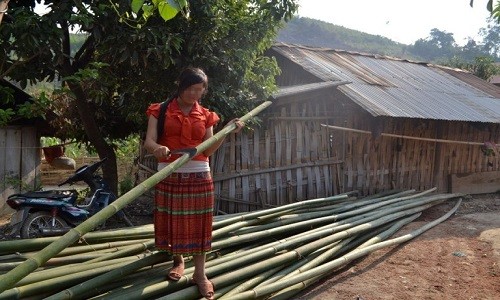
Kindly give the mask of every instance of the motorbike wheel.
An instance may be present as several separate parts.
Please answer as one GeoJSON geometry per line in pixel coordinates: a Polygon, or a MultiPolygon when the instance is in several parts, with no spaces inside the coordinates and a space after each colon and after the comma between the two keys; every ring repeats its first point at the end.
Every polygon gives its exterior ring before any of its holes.
{"type": "Polygon", "coordinates": [[[27,239],[28,238],[32,238],[43,237],[40,230],[42,229],[46,229],[67,228],[68,226],[64,220],[57,216],[55,218],[54,226],[52,226],[52,215],[48,212],[43,211],[39,211],[29,215],[25,221],[21,229],[21,238],[27,239]]]}

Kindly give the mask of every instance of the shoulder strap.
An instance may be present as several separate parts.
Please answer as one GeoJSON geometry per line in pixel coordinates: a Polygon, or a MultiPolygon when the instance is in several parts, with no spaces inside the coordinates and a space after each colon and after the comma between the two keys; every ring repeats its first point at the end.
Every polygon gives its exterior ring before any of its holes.
{"type": "Polygon", "coordinates": [[[173,99],[175,97],[172,97],[167,100],[161,103],[160,108],[158,121],[157,126],[157,137],[158,141],[159,139],[163,134],[164,126],[166,115],[166,111],[168,106],[173,99]]]}

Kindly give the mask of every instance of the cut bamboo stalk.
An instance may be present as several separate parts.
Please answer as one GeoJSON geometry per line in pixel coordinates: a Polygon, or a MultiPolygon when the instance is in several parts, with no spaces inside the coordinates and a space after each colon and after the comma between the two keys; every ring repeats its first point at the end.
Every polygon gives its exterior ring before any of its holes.
{"type": "MultiPolygon", "coordinates": [[[[362,232],[371,228],[373,228],[407,215],[416,213],[432,206],[432,204],[426,204],[426,205],[400,212],[369,223],[367,224],[359,225],[349,230],[333,234],[332,237],[323,238],[323,240],[319,242],[316,241],[308,244],[297,249],[266,260],[251,260],[254,261],[259,261],[247,267],[242,267],[235,271],[227,273],[212,279],[216,287],[220,285],[231,284],[238,280],[243,280],[264,271],[264,270],[281,265],[305,256],[316,247],[323,246],[325,243],[332,242],[345,238],[353,234],[362,232]]],[[[189,289],[185,292],[188,293],[189,289]]]]}
{"type": "MultiPolygon", "coordinates": [[[[245,243],[230,243],[218,249],[214,248],[220,257],[215,259],[207,259],[207,275],[215,282],[217,294],[222,296],[222,291],[230,291],[230,287],[239,286],[239,291],[244,291],[243,284],[247,274],[234,274],[233,270],[248,269],[251,265],[263,269],[246,279],[250,281],[268,271],[267,266],[257,262],[268,262],[289,252],[286,261],[276,267],[288,266],[259,285],[265,286],[293,275],[285,275],[293,272],[318,255],[339,243],[343,243],[352,237],[353,241],[340,249],[339,253],[331,254],[333,258],[356,244],[358,248],[375,234],[380,235],[371,239],[370,244],[385,239],[378,231],[408,215],[431,207],[460,194],[430,195],[424,194],[396,197],[381,201],[374,199],[381,206],[368,208],[373,202],[368,199],[362,199],[352,202],[364,204],[356,207],[357,213],[349,218],[350,210],[342,217],[332,223],[332,220],[322,219],[321,212],[314,214],[305,213],[310,219],[321,219],[314,227],[321,226],[315,229],[305,231],[306,227],[300,229],[290,236],[295,230],[273,230],[273,236],[259,238],[257,246],[254,240],[252,245],[245,243]],[[231,274],[239,281],[232,283],[224,280],[225,274],[231,274]]],[[[165,263],[161,268],[156,267],[129,272],[124,275],[118,271],[119,267],[113,268],[120,280],[124,285],[102,280],[106,273],[93,278],[100,284],[90,289],[77,294],[104,299],[164,297],[171,300],[171,294],[198,297],[197,288],[189,284],[188,280],[192,273],[192,267],[187,268],[183,282],[178,284],[164,282],[169,263],[165,263]],[[144,275],[139,277],[138,272],[144,275]],[[135,282],[130,280],[136,278],[135,282]]],[[[225,236],[250,228],[256,230],[280,219],[293,222],[298,220],[296,213],[306,211],[311,208],[300,206],[285,212],[276,213],[274,217],[267,211],[252,218],[248,218],[235,226],[229,225],[220,228],[224,231],[213,244],[233,238],[225,236]]],[[[309,279],[286,289],[288,295],[315,281],[309,279]]],[[[337,205],[330,205],[326,203],[322,204],[325,209],[331,209],[337,205]]],[[[53,294],[38,290],[44,297],[53,294]]],[[[214,222],[233,218],[226,216],[214,222]]],[[[301,269],[306,271],[314,266],[310,265],[301,269]]],[[[33,273],[31,275],[52,271],[46,270],[33,273]]],[[[345,202],[340,206],[348,206],[353,203],[345,202]]],[[[281,289],[277,295],[281,294],[285,289],[281,289]]],[[[109,255],[103,252],[99,255],[109,255]]],[[[319,279],[322,275],[313,277],[319,279]]]]}
{"type": "Polygon", "coordinates": [[[137,261],[124,265],[119,268],[110,269],[108,272],[100,276],[95,276],[94,278],[90,278],[85,282],[80,281],[79,284],[53,295],[53,296],[46,298],[47,299],[55,300],[56,299],[78,299],[78,295],[88,290],[101,285],[112,280],[147,266],[167,260],[168,255],[166,253],[158,252],[137,261]]]}
{"type": "MultiPolygon", "coordinates": [[[[91,244],[115,241],[119,241],[137,239],[154,238],[154,230],[152,225],[146,225],[124,229],[89,232],[78,241],[87,244],[91,244]]],[[[13,253],[19,252],[38,251],[61,238],[59,237],[46,237],[42,238],[0,241],[0,254],[13,253]]]]}
{"type": "MultiPolygon", "coordinates": [[[[324,263],[332,258],[338,251],[342,250],[346,250],[347,244],[351,243],[351,239],[346,239],[341,242],[346,243],[338,246],[327,251],[318,257],[312,260],[300,268],[293,272],[288,272],[288,274],[279,280],[285,281],[289,278],[314,268],[324,263]]],[[[381,241],[385,239],[393,234],[403,226],[407,224],[417,218],[422,213],[417,213],[410,216],[394,222],[388,229],[380,233],[359,245],[357,249],[363,248],[381,241]]]]}
{"type": "MultiPolygon", "coordinates": [[[[101,267],[65,275],[60,277],[44,280],[13,288],[0,293],[0,300],[7,299],[20,299],[46,293],[52,293],[60,290],[68,286],[72,286],[86,280],[112,270],[117,267],[115,265],[109,265],[101,267]]],[[[125,261],[119,264],[127,264],[125,261]]]]}
{"type": "Polygon", "coordinates": [[[295,209],[299,207],[303,207],[311,205],[320,205],[324,203],[331,202],[337,200],[342,200],[348,197],[345,195],[341,195],[339,196],[333,196],[329,197],[303,201],[264,210],[261,210],[244,214],[231,218],[226,219],[221,221],[214,224],[214,229],[226,226],[232,224],[236,222],[243,221],[255,218],[273,213],[290,210],[291,209],[295,209]]]}
{"type": "Polygon", "coordinates": [[[223,300],[226,299],[230,300],[231,299],[231,295],[240,293],[252,288],[256,286],[260,283],[262,282],[272,275],[284,268],[286,266],[278,266],[278,267],[268,270],[256,276],[241,283],[234,284],[232,289],[231,289],[226,292],[219,292],[222,294],[219,299],[223,300]]]}
{"type": "Polygon", "coordinates": [[[138,254],[145,251],[145,250],[150,249],[154,246],[155,243],[154,240],[150,240],[145,242],[136,244],[137,245],[131,245],[122,250],[107,254],[108,255],[102,255],[99,257],[89,260],[88,263],[104,261],[128,256],[138,254]]]}
{"type": "Polygon", "coordinates": [[[241,299],[253,299],[264,296],[283,289],[311,278],[316,277],[348,263],[355,259],[359,258],[377,250],[381,249],[385,247],[392,246],[409,241],[419,235],[442,222],[451,216],[458,208],[462,200],[460,199],[454,207],[448,213],[436,220],[427,224],[420,228],[406,235],[379,243],[377,244],[353,251],[339,258],[315,268],[288,279],[287,282],[278,282],[265,286],[256,288],[250,291],[234,295],[232,299],[236,300],[241,299]]]}
{"type": "MultiPolygon", "coordinates": [[[[484,142],[472,142],[466,141],[450,140],[434,138],[427,138],[411,136],[395,134],[385,133],[380,133],[381,136],[400,138],[407,139],[423,141],[435,142],[444,143],[458,144],[473,145],[477,145],[481,146],[484,145],[484,142]]],[[[321,124],[321,126],[326,127],[330,129],[342,130],[356,133],[367,134],[374,134],[370,131],[368,131],[344,127],[321,124]]]]}
{"type": "Polygon", "coordinates": [[[259,286],[263,285],[264,286],[274,282],[278,281],[287,276],[291,272],[293,272],[319,257],[325,253],[334,249],[333,251],[337,251],[348,245],[349,242],[353,240],[357,236],[352,236],[337,242],[335,242],[323,248],[319,249],[313,253],[302,259],[295,262],[294,263],[271,276],[269,278],[258,285],[259,286]]]}
{"type": "Polygon", "coordinates": [[[32,283],[62,276],[74,273],[76,268],[80,268],[80,271],[97,268],[108,265],[116,265],[123,262],[127,263],[144,257],[151,254],[143,254],[137,256],[120,258],[101,262],[94,263],[76,264],[70,264],[63,266],[31,273],[20,281],[16,283],[16,286],[26,285],[32,283]]]}

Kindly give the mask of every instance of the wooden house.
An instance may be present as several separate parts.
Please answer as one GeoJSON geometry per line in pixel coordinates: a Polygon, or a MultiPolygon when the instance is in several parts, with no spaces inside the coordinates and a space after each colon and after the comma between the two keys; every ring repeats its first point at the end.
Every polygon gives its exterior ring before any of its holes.
{"type": "Polygon", "coordinates": [[[281,91],[273,98],[273,104],[258,116],[263,120],[261,128],[231,137],[211,159],[217,197],[216,207],[220,214],[281,205],[293,202],[355,191],[363,196],[394,189],[407,190],[424,190],[436,187],[439,192],[490,193],[500,190],[500,114],[500,88],[461,70],[376,55],[282,44],[276,44],[268,53],[277,60],[283,73],[276,79],[281,91]]]}
{"type": "MultiPolygon", "coordinates": [[[[471,74],[461,70],[376,55],[276,43],[267,54],[276,59],[282,71],[277,80],[280,91],[272,98],[273,104],[260,114],[261,126],[229,137],[210,160],[216,191],[216,213],[232,213],[276,206],[308,199],[320,198],[343,193],[354,193],[364,196],[391,190],[424,190],[436,188],[438,192],[492,193],[500,190],[500,88],[471,74]]],[[[143,170],[154,173],[155,166],[145,163],[143,170]]]]}
{"type": "MultiPolygon", "coordinates": [[[[41,159],[40,137],[53,135],[54,129],[50,127],[46,120],[39,118],[31,119],[16,119],[4,126],[0,128],[0,215],[8,207],[5,203],[8,196],[21,189],[21,187],[28,189],[35,189],[39,184],[39,179],[41,159]]],[[[2,100],[1,109],[13,108],[19,104],[32,101],[31,96],[26,93],[21,89],[6,80],[0,79],[0,87],[5,88],[10,88],[13,92],[13,102],[6,103],[2,100]]]]}

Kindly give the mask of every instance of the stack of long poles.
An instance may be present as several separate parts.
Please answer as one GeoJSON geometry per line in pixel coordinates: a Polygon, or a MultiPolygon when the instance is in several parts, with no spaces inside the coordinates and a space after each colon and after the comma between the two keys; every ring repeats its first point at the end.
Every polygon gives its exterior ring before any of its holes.
{"type": "MultiPolygon", "coordinates": [[[[206,273],[215,285],[216,298],[227,299],[288,299],[321,278],[332,275],[339,268],[376,250],[406,242],[448,218],[458,207],[460,199],[450,213],[412,232],[401,233],[407,224],[419,217],[422,212],[436,205],[460,198],[460,194],[438,194],[432,189],[420,193],[413,191],[394,192],[368,198],[357,198],[341,195],[299,202],[275,208],[235,215],[217,216],[214,220],[213,251],[207,255],[206,273]]],[[[190,281],[193,272],[192,262],[188,256],[184,276],[177,282],[168,281],[166,275],[172,264],[171,257],[154,249],[152,226],[148,225],[130,229],[88,233],[77,243],[60,252],[14,285],[0,293],[0,299],[44,298],[51,299],[87,299],[92,297],[106,299],[200,299],[197,287],[190,281]]],[[[38,239],[0,242],[0,272],[6,272],[3,277],[16,268],[35,257],[51,239],[38,239]]]]}

